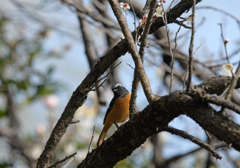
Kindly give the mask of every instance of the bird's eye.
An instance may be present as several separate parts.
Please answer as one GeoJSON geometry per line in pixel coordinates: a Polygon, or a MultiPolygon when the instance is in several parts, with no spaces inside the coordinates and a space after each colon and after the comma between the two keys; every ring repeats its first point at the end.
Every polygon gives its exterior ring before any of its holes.
{"type": "Polygon", "coordinates": [[[114,92],[118,90],[116,87],[113,91],[114,91],[114,92]]]}

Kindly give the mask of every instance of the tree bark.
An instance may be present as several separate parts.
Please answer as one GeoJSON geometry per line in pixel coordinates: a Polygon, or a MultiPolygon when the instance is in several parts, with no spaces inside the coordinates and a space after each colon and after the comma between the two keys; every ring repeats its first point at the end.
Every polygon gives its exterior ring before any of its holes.
{"type": "MultiPolygon", "coordinates": [[[[94,167],[109,168],[114,166],[119,161],[127,157],[137,148],[143,143],[145,142],[148,137],[162,131],[172,120],[180,115],[186,115],[194,120],[204,129],[216,136],[220,140],[232,145],[233,148],[240,151],[240,126],[216,111],[207,103],[196,99],[193,97],[186,94],[186,92],[176,91],[169,95],[161,97],[161,99],[153,102],[142,111],[133,116],[128,122],[123,125],[109,138],[101,146],[89,153],[83,161],[78,166],[78,168],[94,167]]],[[[229,84],[232,80],[227,77],[221,76],[217,78],[222,80],[225,79],[225,82],[215,84],[216,88],[223,88],[221,89],[216,89],[215,92],[223,92],[225,88],[219,85],[229,84]]],[[[240,88],[240,79],[239,77],[237,88],[240,88]]],[[[204,83],[207,85],[213,82],[210,80],[204,83]]],[[[202,88],[203,84],[196,87],[202,88]]],[[[216,81],[216,78],[212,79],[216,81]]]]}

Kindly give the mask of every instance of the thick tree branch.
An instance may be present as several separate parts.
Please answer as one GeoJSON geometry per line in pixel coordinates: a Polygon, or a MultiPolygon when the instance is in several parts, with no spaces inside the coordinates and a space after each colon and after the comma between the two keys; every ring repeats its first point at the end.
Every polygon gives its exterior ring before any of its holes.
{"type": "MultiPolygon", "coordinates": [[[[85,78],[79,86],[77,87],[62,114],[56,125],[53,130],[48,140],[44,150],[38,160],[37,167],[40,168],[47,168],[50,163],[52,157],[57,146],[65,132],[67,128],[71,122],[75,112],[85,101],[88,93],[94,85],[97,80],[111,65],[115,61],[122,55],[124,55],[128,50],[128,48],[126,40],[122,40],[111,50],[101,58],[100,58],[99,62],[95,65],[91,71],[85,78]]],[[[191,8],[192,0],[183,0],[178,3],[175,7],[168,12],[168,23],[172,23],[172,20],[176,19],[177,17],[181,16],[182,13],[191,8]]],[[[151,25],[150,33],[155,31],[164,25],[162,20],[158,19],[151,25]]],[[[202,0],[197,0],[198,3],[202,0]]],[[[135,34],[133,31],[133,37],[135,34]]]]}
{"type": "MultiPolygon", "coordinates": [[[[201,101],[197,101],[192,97],[182,93],[183,92],[178,91],[166,96],[165,96],[149,105],[142,111],[132,117],[132,119],[123,125],[109,138],[98,148],[90,153],[81,164],[79,164],[78,168],[87,167],[112,167],[119,161],[123,159],[129,155],[144,142],[150,136],[159,132],[163,131],[164,129],[173,119],[182,114],[186,114],[187,115],[198,123],[204,129],[216,136],[220,140],[224,141],[228,144],[232,144],[232,147],[239,151],[240,151],[240,131],[239,133],[240,126],[229,119],[224,117],[219,113],[214,110],[211,106],[206,103],[201,101]]],[[[240,85],[236,86],[240,88],[240,85]]]]}
{"type": "MultiPolygon", "coordinates": [[[[203,89],[206,93],[213,94],[221,95],[222,93],[228,86],[231,82],[232,78],[228,76],[218,76],[214,77],[210,80],[205,81],[202,83],[196,86],[193,87],[195,88],[199,88],[203,89]]],[[[240,81],[238,78],[236,89],[238,86],[238,89],[240,85],[240,81]]]]}
{"type": "Polygon", "coordinates": [[[212,96],[206,93],[203,89],[197,88],[192,88],[191,92],[189,93],[195,95],[196,95],[195,99],[201,99],[203,101],[207,101],[205,102],[211,103],[216,105],[221,106],[224,108],[226,107],[227,108],[234,111],[235,112],[239,114],[240,114],[240,106],[239,106],[236,104],[228,100],[226,100],[219,96],[220,97],[214,96],[212,96]]]}

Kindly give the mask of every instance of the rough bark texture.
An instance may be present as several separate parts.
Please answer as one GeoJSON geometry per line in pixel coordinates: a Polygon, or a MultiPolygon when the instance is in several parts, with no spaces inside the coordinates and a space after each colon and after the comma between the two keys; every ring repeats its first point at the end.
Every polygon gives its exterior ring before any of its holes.
{"type": "MultiPolygon", "coordinates": [[[[138,113],[132,117],[132,119],[123,125],[109,138],[98,148],[89,153],[85,159],[79,164],[78,168],[95,167],[109,168],[114,166],[117,162],[125,158],[129,155],[137,148],[143,143],[145,142],[148,137],[162,131],[172,120],[180,115],[184,114],[190,117],[198,123],[202,127],[214,135],[221,140],[222,140],[229,144],[232,143],[232,147],[239,151],[240,151],[240,126],[229,119],[223,116],[219,113],[214,110],[208,103],[196,100],[195,98],[188,95],[180,91],[177,91],[169,95],[163,97],[159,100],[154,102],[146,107],[143,111],[138,113]]],[[[216,88],[223,88],[215,91],[217,92],[221,92],[225,89],[222,85],[229,84],[231,80],[227,78],[223,77],[221,78],[225,78],[225,82],[215,84],[216,88]]],[[[239,77],[237,87],[240,88],[240,79],[239,77]]],[[[213,83],[210,79],[206,84],[213,83]]],[[[202,87],[202,84],[196,87],[202,87]]],[[[213,82],[214,80],[217,78],[213,78],[213,82]]]]}

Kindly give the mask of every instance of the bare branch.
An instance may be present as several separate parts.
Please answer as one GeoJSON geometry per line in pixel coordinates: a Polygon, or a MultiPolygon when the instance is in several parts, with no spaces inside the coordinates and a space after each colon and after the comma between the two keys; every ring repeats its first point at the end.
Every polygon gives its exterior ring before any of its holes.
{"type": "Polygon", "coordinates": [[[69,156],[65,156],[67,157],[61,160],[58,160],[57,162],[47,168],[53,168],[57,166],[58,164],[62,163],[67,160],[73,157],[78,153],[76,152],[71,155],[69,156]]]}
{"type": "MultiPolygon", "coordinates": [[[[145,49],[147,45],[147,36],[149,32],[151,24],[152,24],[152,18],[155,11],[156,2],[155,0],[151,2],[150,6],[150,10],[148,15],[147,22],[144,29],[141,39],[141,44],[140,46],[139,53],[142,63],[144,59],[145,49]]],[[[130,103],[130,119],[135,112],[136,110],[136,105],[137,89],[139,81],[139,76],[137,72],[138,71],[136,67],[134,70],[134,78],[132,84],[132,93],[130,103]]],[[[145,7],[144,6],[145,12],[149,10],[146,9],[149,8],[148,3],[148,1],[147,0],[145,7]]],[[[137,38],[135,35],[135,41],[137,44],[137,38]]],[[[137,29],[135,28],[135,30],[139,30],[137,29]]]]}
{"type": "MultiPolygon", "coordinates": [[[[83,13],[90,16],[91,17],[96,21],[103,23],[106,25],[108,25],[108,27],[113,28],[118,30],[120,29],[118,25],[117,27],[117,24],[109,24],[109,21],[108,21],[102,16],[98,13],[89,11],[87,8],[82,8],[84,7],[79,5],[77,6],[71,3],[72,6],[76,8],[77,12],[82,13],[83,13]]],[[[113,21],[112,21],[113,23],[115,22],[113,21]]]]}
{"type": "Polygon", "coordinates": [[[188,69],[189,68],[188,80],[187,87],[187,91],[190,91],[191,84],[192,82],[191,83],[192,79],[192,73],[193,69],[192,64],[193,60],[192,62],[193,58],[193,48],[194,42],[195,26],[195,10],[196,0],[193,0],[192,15],[192,31],[190,44],[189,49],[189,62],[188,67],[189,65],[188,69]]]}
{"type": "Polygon", "coordinates": [[[99,84],[99,85],[92,89],[92,91],[94,91],[98,90],[101,86],[104,87],[103,84],[108,80],[106,79],[99,84]]]}
{"type": "Polygon", "coordinates": [[[198,88],[192,88],[192,91],[189,93],[197,96],[196,99],[200,98],[201,99],[204,101],[214,104],[218,105],[219,106],[225,107],[232,110],[237,113],[240,114],[240,107],[236,104],[230,101],[224,99],[220,97],[215,96],[211,96],[205,92],[205,90],[198,88]]]}
{"type": "MultiPolygon", "coordinates": [[[[132,85],[131,94],[130,104],[129,108],[130,112],[130,118],[132,118],[133,114],[136,113],[136,106],[137,90],[139,81],[139,77],[137,73],[137,70],[131,66],[130,65],[128,65],[134,69],[134,73],[132,85]]],[[[136,33],[135,36],[135,42],[136,46],[138,42],[138,31],[140,27],[141,29],[140,25],[137,29],[136,24],[136,15],[135,10],[130,0],[129,0],[131,7],[132,10],[134,15],[134,24],[136,33]]],[[[151,1],[146,1],[146,3],[143,9],[143,12],[147,12],[147,8],[149,8],[149,6],[148,2],[149,2],[151,1]]],[[[143,56],[141,57],[142,61],[143,61],[143,56]]]]}
{"type": "Polygon", "coordinates": [[[70,125],[71,124],[75,124],[81,121],[79,120],[75,120],[77,121],[71,121],[70,125]]]}
{"type": "Polygon", "coordinates": [[[230,13],[227,12],[221,9],[211,6],[199,6],[201,7],[196,7],[196,9],[211,9],[222,13],[230,17],[235,20],[238,24],[238,25],[240,29],[240,20],[236,17],[230,13]]]}
{"type": "Polygon", "coordinates": [[[95,126],[94,124],[93,131],[90,143],[89,142],[88,153],[90,153],[90,147],[92,143],[93,137],[94,139],[95,126]]]}
{"type": "Polygon", "coordinates": [[[135,63],[135,68],[137,71],[140,78],[141,83],[143,87],[144,92],[149,102],[153,102],[152,101],[157,99],[157,96],[153,95],[152,92],[147,76],[144,69],[142,61],[138,52],[137,53],[137,48],[134,41],[131,33],[124,17],[117,1],[115,0],[109,0],[109,2],[116,17],[122,29],[124,35],[127,41],[129,47],[129,51],[130,51],[132,56],[135,63]]]}
{"type": "MultiPolygon", "coordinates": [[[[166,31],[168,42],[168,47],[171,58],[171,76],[170,80],[169,95],[172,91],[172,86],[173,76],[173,72],[174,60],[175,58],[173,54],[170,40],[169,32],[168,27],[167,14],[165,10],[164,11],[164,6],[162,5],[163,13],[163,21],[165,25],[166,31]]],[[[176,42],[175,44],[175,50],[176,48],[176,42]]],[[[161,1],[162,4],[163,4],[162,0],[161,1]]],[[[178,32],[180,29],[179,27],[179,29],[178,32]]]]}
{"type": "Polygon", "coordinates": [[[233,144],[221,143],[219,144],[218,144],[212,147],[215,149],[215,150],[221,148],[225,147],[230,148],[232,145],[233,144]]]}
{"type": "MultiPolygon", "coordinates": [[[[92,69],[96,63],[98,59],[98,55],[97,50],[95,46],[94,39],[90,30],[89,25],[87,21],[86,16],[84,13],[78,13],[78,17],[80,25],[80,30],[82,34],[83,39],[84,41],[85,51],[88,61],[90,69],[92,69]]],[[[95,86],[97,89],[96,88],[97,93],[98,101],[100,105],[106,105],[106,101],[103,92],[104,94],[104,92],[103,88],[99,88],[98,85],[100,85],[100,86],[102,85],[98,83],[100,82],[96,82],[95,86]]],[[[77,2],[80,5],[76,6],[76,8],[79,6],[84,9],[82,0],[81,0],[77,2]]]]}
{"type": "Polygon", "coordinates": [[[152,0],[150,6],[150,10],[148,15],[147,22],[144,28],[141,38],[141,43],[139,51],[139,54],[142,60],[143,60],[145,49],[147,45],[147,37],[150,30],[150,28],[152,24],[153,18],[152,20],[153,16],[154,12],[155,12],[156,2],[157,2],[156,0],[152,0]]]}
{"type": "Polygon", "coordinates": [[[173,162],[178,160],[184,157],[199,151],[204,148],[199,147],[201,148],[198,148],[186,153],[177,155],[170,158],[166,160],[161,164],[158,166],[163,167],[167,167],[165,166],[171,164],[169,163],[173,163],[173,162]]]}
{"type": "Polygon", "coordinates": [[[131,7],[134,17],[134,24],[133,22],[136,34],[135,35],[135,39],[134,39],[137,46],[138,40],[138,31],[140,27],[137,28],[136,23],[136,15],[135,10],[132,4],[131,0],[129,0],[129,3],[131,7]]]}
{"type": "Polygon", "coordinates": [[[183,22],[176,20],[173,22],[176,23],[181,26],[183,26],[183,27],[188,29],[192,29],[192,27],[185,25],[183,22]]]}
{"type": "Polygon", "coordinates": [[[184,139],[188,139],[194,143],[195,143],[201,147],[207,150],[212,153],[212,154],[216,159],[220,159],[221,161],[222,157],[215,151],[215,149],[208,144],[203,142],[199,139],[189,134],[184,131],[183,131],[169,126],[165,128],[165,131],[167,131],[173,134],[178,135],[184,138],[184,139]]]}
{"type": "Polygon", "coordinates": [[[223,34],[222,23],[218,24],[220,25],[221,35],[224,46],[226,58],[228,63],[230,63],[228,54],[227,49],[227,42],[225,42],[225,39],[223,34]]]}
{"type": "Polygon", "coordinates": [[[111,70],[105,75],[96,81],[98,82],[102,80],[107,77],[108,77],[108,76],[115,68],[119,66],[122,62],[119,62],[118,64],[111,68],[111,70]]]}

